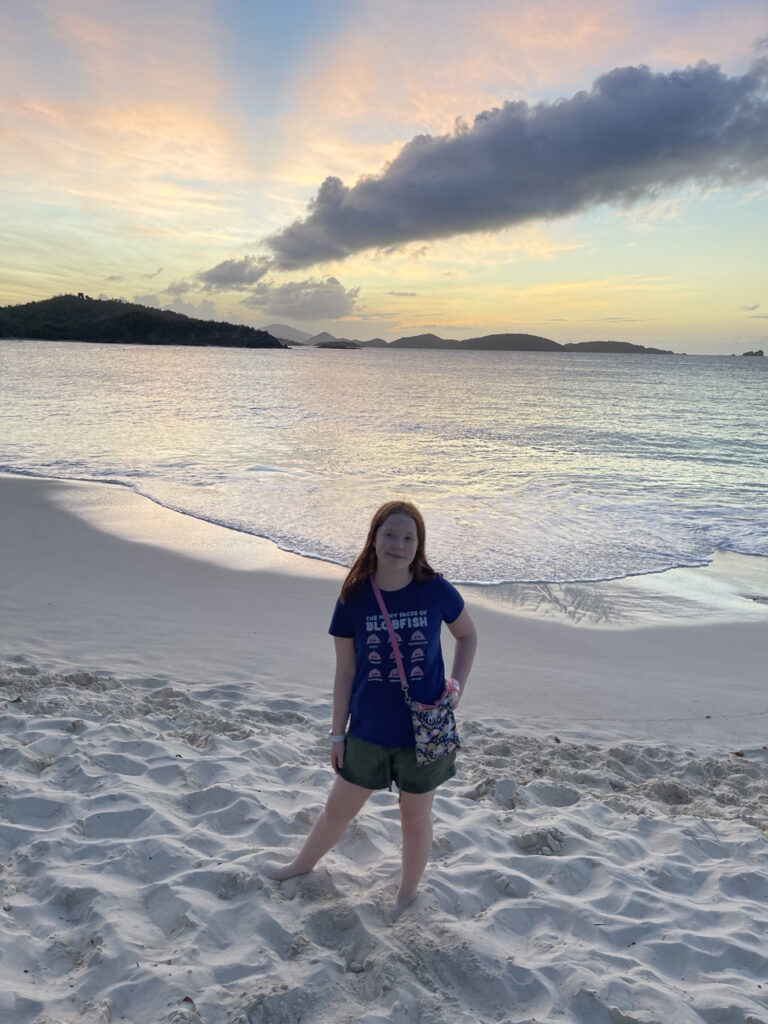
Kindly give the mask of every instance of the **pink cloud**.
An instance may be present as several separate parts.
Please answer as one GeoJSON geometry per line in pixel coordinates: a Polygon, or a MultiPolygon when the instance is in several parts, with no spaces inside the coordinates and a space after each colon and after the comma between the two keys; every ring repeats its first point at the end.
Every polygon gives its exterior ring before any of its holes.
{"type": "Polygon", "coordinates": [[[159,5],[137,0],[128,7],[117,0],[42,0],[22,17],[0,26],[9,30],[8,58],[0,69],[0,109],[6,131],[0,145],[3,170],[18,194],[39,202],[77,203],[118,210],[137,222],[146,217],[167,222],[177,215],[195,214],[197,224],[207,212],[233,206],[232,186],[252,176],[242,146],[242,127],[220,108],[221,85],[211,40],[216,31],[205,16],[211,11],[194,0],[171,0],[159,5]]]}
{"type": "Polygon", "coordinates": [[[132,0],[130,6],[119,0],[42,0],[51,31],[70,53],[93,93],[101,100],[116,96],[151,97],[165,101],[210,103],[211,97],[220,91],[220,75],[211,41],[217,35],[211,7],[196,0],[166,0],[159,4],[145,0],[132,0]]]}
{"type": "Polygon", "coordinates": [[[194,107],[157,102],[136,103],[118,107],[30,100],[20,105],[0,100],[0,108],[8,131],[0,148],[5,174],[16,178],[16,187],[25,194],[66,193],[111,206],[140,210],[144,204],[202,203],[216,204],[226,200],[226,183],[242,181],[249,173],[232,152],[230,133],[220,120],[194,107]]]}
{"type": "Polygon", "coordinates": [[[589,86],[595,77],[617,66],[643,63],[661,71],[707,59],[732,72],[743,71],[754,55],[752,44],[765,32],[763,4],[757,0],[733,0],[727,5],[711,0],[681,7],[666,0],[499,0],[478,0],[471,4],[447,4],[442,0],[392,0],[384,6],[375,0],[364,0],[356,5],[344,32],[318,46],[302,67],[291,101],[293,113],[285,133],[287,157],[292,145],[306,154],[308,144],[322,158],[321,140],[331,134],[338,142],[318,172],[344,175],[336,155],[366,144],[368,160],[358,167],[361,173],[381,170],[370,144],[373,130],[378,143],[403,141],[420,132],[440,133],[451,129],[457,117],[466,117],[510,99],[551,100],[589,86]]]}

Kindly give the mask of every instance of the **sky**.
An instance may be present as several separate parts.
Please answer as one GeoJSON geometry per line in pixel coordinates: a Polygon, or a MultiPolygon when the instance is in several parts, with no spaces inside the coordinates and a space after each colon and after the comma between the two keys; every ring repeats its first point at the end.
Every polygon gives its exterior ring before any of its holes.
{"type": "Polygon", "coordinates": [[[261,326],[275,323],[362,340],[428,333],[462,339],[501,332],[530,333],[563,342],[614,339],[691,353],[728,353],[768,346],[768,0],[282,0],[5,0],[0,6],[3,59],[0,63],[0,306],[71,292],[135,301],[196,316],[261,326]]]}

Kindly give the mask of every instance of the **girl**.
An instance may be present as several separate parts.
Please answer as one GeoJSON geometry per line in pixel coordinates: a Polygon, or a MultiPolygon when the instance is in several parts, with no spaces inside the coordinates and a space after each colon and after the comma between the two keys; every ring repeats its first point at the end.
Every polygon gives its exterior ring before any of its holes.
{"type": "Polygon", "coordinates": [[[440,638],[441,625],[444,620],[456,641],[450,684],[454,707],[458,705],[472,665],[477,642],[475,628],[458,591],[432,569],[425,556],[425,526],[420,512],[409,502],[388,502],[375,512],[364,548],[344,581],[329,630],[334,637],[336,655],[330,761],[337,775],[325,807],[295,860],[270,875],[276,881],[311,872],[320,859],[337,843],[373,791],[398,785],[402,828],[402,876],[393,915],[393,921],[413,902],[432,844],[431,810],[436,788],[455,774],[455,752],[424,766],[416,763],[412,719],[405,701],[387,627],[383,621],[370,578],[376,578],[398,639],[412,701],[435,704],[446,685],[440,638]]]}

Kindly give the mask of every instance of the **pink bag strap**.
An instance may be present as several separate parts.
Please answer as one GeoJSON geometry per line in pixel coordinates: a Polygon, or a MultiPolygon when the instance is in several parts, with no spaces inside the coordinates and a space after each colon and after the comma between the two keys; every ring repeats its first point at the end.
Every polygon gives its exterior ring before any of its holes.
{"type": "Polygon", "coordinates": [[[402,658],[396,635],[380,589],[373,573],[370,578],[372,587],[387,627],[393,652],[401,682],[401,687],[403,691],[405,699],[410,707],[411,702],[410,695],[402,658]]]}

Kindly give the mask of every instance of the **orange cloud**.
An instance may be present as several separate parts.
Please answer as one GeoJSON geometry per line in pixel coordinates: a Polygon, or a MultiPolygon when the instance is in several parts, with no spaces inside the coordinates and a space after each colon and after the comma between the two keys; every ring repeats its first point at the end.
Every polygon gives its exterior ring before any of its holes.
{"type": "Polygon", "coordinates": [[[220,76],[212,43],[217,33],[210,5],[194,0],[164,0],[160,4],[134,0],[128,6],[121,0],[44,0],[43,5],[52,33],[74,58],[79,70],[99,99],[114,96],[152,97],[164,101],[210,104],[211,98],[220,91],[220,76]]]}
{"type": "Polygon", "coordinates": [[[214,219],[238,203],[240,186],[252,175],[243,149],[241,126],[220,110],[221,85],[210,40],[215,34],[198,0],[173,0],[157,5],[138,0],[129,7],[115,0],[41,0],[27,19],[16,19],[10,28],[9,59],[0,70],[0,111],[5,128],[0,144],[0,168],[16,195],[34,203],[116,211],[137,227],[167,229],[178,218],[188,231],[210,232],[214,219]],[[46,78],[46,55],[53,68],[51,81],[46,78]]]}
{"type": "Polygon", "coordinates": [[[302,180],[314,171],[318,182],[331,173],[353,184],[360,174],[375,173],[413,134],[450,132],[458,117],[469,118],[508,99],[535,100],[569,95],[590,85],[595,77],[620,65],[648,63],[655,71],[684,66],[704,58],[724,65],[724,70],[743,70],[750,57],[752,44],[764,31],[764,6],[756,0],[735,0],[727,5],[702,1],[697,12],[677,10],[675,4],[642,0],[482,0],[469,4],[447,4],[442,0],[392,0],[384,6],[375,0],[363,0],[355,6],[345,30],[318,45],[303,64],[288,105],[291,111],[283,135],[281,153],[286,163],[296,158],[303,163],[302,180]],[[342,164],[354,164],[358,160],[349,174],[343,174],[342,164]]]}
{"type": "Polygon", "coordinates": [[[219,119],[191,107],[150,101],[121,107],[63,104],[31,100],[19,106],[2,102],[0,106],[8,131],[0,148],[5,175],[15,178],[15,187],[29,197],[65,194],[102,205],[124,209],[140,216],[143,211],[173,213],[201,204],[218,206],[232,202],[228,186],[245,180],[249,173],[232,152],[231,135],[219,119]]]}

